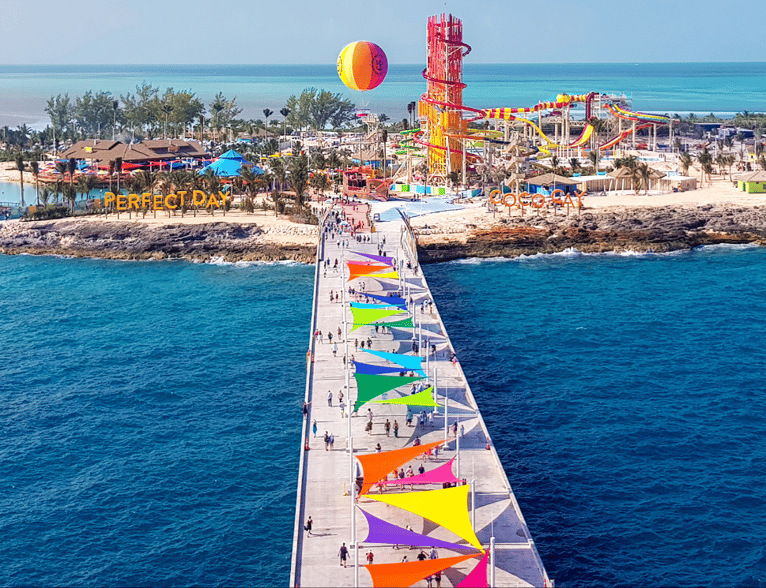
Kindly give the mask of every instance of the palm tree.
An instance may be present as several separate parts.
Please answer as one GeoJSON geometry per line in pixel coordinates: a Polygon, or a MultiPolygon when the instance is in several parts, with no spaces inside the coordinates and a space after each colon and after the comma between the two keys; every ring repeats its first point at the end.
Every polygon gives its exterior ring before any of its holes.
{"type": "Polygon", "coordinates": [[[30,162],[30,166],[35,179],[35,184],[37,196],[37,201],[38,207],[40,203],[39,192],[39,163],[36,159],[30,162]]]}
{"type": "Polygon", "coordinates": [[[23,176],[25,168],[25,164],[23,160],[23,156],[19,153],[16,158],[16,162],[17,168],[20,174],[20,205],[23,210],[25,205],[24,200],[24,180],[23,176]]]}
{"type": "Polygon", "coordinates": [[[265,109],[263,109],[263,113],[266,120],[266,128],[268,128],[268,119],[273,113],[273,111],[267,108],[265,109]]]}
{"type": "Polygon", "coordinates": [[[291,113],[290,108],[284,107],[280,110],[280,114],[284,117],[283,124],[283,137],[286,133],[286,120],[287,116],[291,113]]]}
{"type": "Polygon", "coordinates": [[[47,207],[49,201],[52,194],[51,190],[48,186],[44,186],[42,190],[38,192],[38,205],[41,201],[43,207],[47,207]]]}
{"type": "Polygon", "coordinates": [[[651,168],[645,163],[640,163],[636,168],[641,186],[645,189],[645,194],[649,194],[648,193],[652,172],[651,168]]]}
{"type": "Polygon", "coordinates": [[[713,159],[707,148],[704,148],[702,152],[697,155],[697,159],[701,167],[701,183],[704,183],[705,176],[708,172],[712,171],[712,163],[713,159]]]}
{"type": "Polygon", "coordinates": [[[689,169],[693,162],[693,157],[687,152],[683,152],[679,158],[679,162],[684,171],[684,175],[688,175],[689,169]]]}
{"type": "Polygon", "coordinates": [[[281,190],[285,182],[286,174],[282,160],[276,157],[270,164],[274,181],[274,189],[272,192],[272,198],[275,204],[275,216],[278,216],[279,202],[281,198],[281,190]]]}
{"type": "Polygon", "coordinates": [[[172,104],[166,102],[162,104],[160,109],[165,115],[164,138],[167,139],[167,127],[169,114],[173,113],[173,108],[172,104]]]}

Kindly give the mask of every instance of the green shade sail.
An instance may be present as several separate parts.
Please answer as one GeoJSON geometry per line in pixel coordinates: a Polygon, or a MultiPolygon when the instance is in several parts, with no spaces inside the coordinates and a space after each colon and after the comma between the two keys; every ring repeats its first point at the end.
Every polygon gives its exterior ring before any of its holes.
{"type": "Polygon", "coordinates": [[[403,320],[392,322],[379,322],[371,323],[367,326],[381,326],[389,328],[395,327],[406,328],[414,328],[414,326],[411,317],[403,320]]]}
{"type": "Polygon", "coordinates": [[[378,375],[357,374],[354,377],[357,383],[357,397],[354,408],[355,412],[363,405],[377,397],[389,391],[402,386],[408,385],[411,383],[425,378],[421,377],[409,377],[378,375]]]}
{"type": "Polygon", "coordinates": [[[399,398],[384,400],[375,400],[372,402],[384,404],[402,405],[424,407],[442,407],[433,400],[433,388],[430,387],[414,395],[410,395],[399,398]]]}
{"type": "Polygon", "coordinates": [[[403,314],[406,312],[400,309],[375,309],[351,307],[354,323],[353,327],[351,330],[352,332],[362,326],[368,325],[375,322],[388,317],[403,314]]]}

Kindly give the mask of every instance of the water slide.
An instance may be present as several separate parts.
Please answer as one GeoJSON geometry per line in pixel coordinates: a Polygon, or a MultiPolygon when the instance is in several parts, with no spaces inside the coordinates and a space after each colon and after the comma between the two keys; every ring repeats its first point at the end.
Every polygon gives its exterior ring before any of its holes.
{"type": "MultiPolygon", "coordinates": [[[[622,132],[614,138],[606,143],[602,144],[599,148],[601,150],[607,150],[613,147],[633,133],[633,129],[631,128],[622,132]]],[[[651,127],[653,123],[648,123],[637,126],[635,130],[637,131],[645,129],[651,127]]]]}
{"type": "Polygon", "coordinates": [[[613,103],[608,103],[604,106],[615,116],[622,119],[640,122],[645,122],[657,124],[667,124],[670,122],[670,118],[666,116],[647,113],[628,111],[613,103]]]}

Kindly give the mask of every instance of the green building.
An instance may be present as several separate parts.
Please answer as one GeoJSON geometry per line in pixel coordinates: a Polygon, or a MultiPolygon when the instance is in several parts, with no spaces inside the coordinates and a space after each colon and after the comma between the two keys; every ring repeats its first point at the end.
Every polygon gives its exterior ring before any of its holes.
{"type": "Polygon", "coordinates": [[[737,183],[738,188],[750,194],[766,193],[766,171],[755,171],[739,177],[737,183]]]}

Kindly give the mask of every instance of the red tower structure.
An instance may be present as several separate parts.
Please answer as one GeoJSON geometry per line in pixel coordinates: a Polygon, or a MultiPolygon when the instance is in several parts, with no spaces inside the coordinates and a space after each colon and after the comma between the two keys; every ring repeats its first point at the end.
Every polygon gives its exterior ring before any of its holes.
{"type": "Polygon", "coordinates": [[[475,111],[463,106],[462,92],[466,85],[462,82],[463,66],[463,57],[471,51],[470,46],[462,42],[462,21],[456,17],[443,15],[429,17],[427,32],[427,67],[423,72],[423,76],[427,81],[427,90],[419,102],[418,112],[424,134],[422,142],[428,146],[428,158],[429,180],[446,182],[449,172],[460,170],[463,155],[460,137],[466,134],[467,124],[461,115],[464,110],[475,111]]]}

